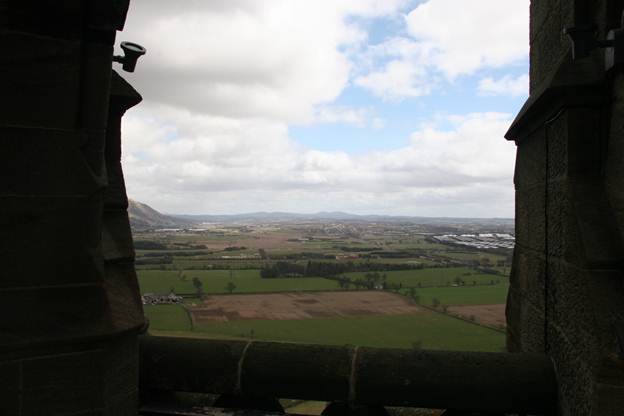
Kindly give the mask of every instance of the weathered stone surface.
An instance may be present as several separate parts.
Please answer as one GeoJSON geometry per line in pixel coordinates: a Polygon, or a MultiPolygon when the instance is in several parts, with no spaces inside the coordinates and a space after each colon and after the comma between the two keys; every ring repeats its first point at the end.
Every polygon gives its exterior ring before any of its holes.
{"type": "Polygon", "coordinates": [[[76,100],[80,87],[80,42],[74,41],[60,40],[23,33],[7,32],[0,37],[0,48],[3,52],[0,57],[0,90],[8,105],[4,105],[0,114],[0,125],[36,126],[43,127],[69,129],[75,128],[79,106],[76,100]]]}
{"type": "Polygon", "coordinates": [[[194,392],[211,392],[218,393],[235,392],[238,387],[238,380],[239,364],[247,343],[239,341],[218,341],[195,339],[185,339],[183,344],[174,338],[170,339],[159,337],[144,336],[141,341],[140,348],[141,371],[140,375],[142,388],[149,390],[172,390],[194,392]],[[207,377],[188,377],[193,374],[201,374],[207,377]]]}
{"type": "MultiPolygon", "coordinates": [[[[605,166],[605,185],[617,224],[620,235],[624,235],[624,165],[623,161],[624,149],[624,124],[619,116],[611,117],[609,128],[608,148],[610,152],[606,155],[605,166]]],[[[624,75],[617,75],[613,81],[612,100],[612,113],[616,115],[624,114],[624,75]]]]}
{"type": "MultiPolygon", "coordinates": [[[[97,174],[87,160],[81,149],[83,145],[83,135],[78,132],[71,132],[33,128],[0,127],[0,152],[3,156],[4,160],[0,168],[0,176],[9,179],[0,191],[0,196],[4,195],[45,196],[88,196],[102,190],[105,184],[102,177],[97,174]]],[[[91,159],[94,167],[101,166],[101,161],[97,165],[97,159],[91,159]]]]}
{"type": "Polygon", "coordinates": [[[134,267],[133,262],[106,262],[103,286],[106,295],[108,311],[108,319],[111,328],[114,332],[118,332],[141,328],[145,322],[138,284],[134,267]]]}
{"type": "Polygon", "coordinates": [[[347,399],[349,394],[349,379],[351,374],[352,352],[348,348],[328,346],[309,345],[304,349],[301,345],[284,343],[285,344],[254,342],[248,348],[244,358],[241,376],[243,392],[249,394],[266,395],[270,397],[272,392],[279,391],[287,398],[296,398],[301,397],[301,393],[307,391],[313,392],[319,400],[347,399]],[[296,376],[285,379],[284,375],[289,373],[296,376]],[[274,359],[279,356],[279,360],[274,359]]]}
{"type": "Polygon", "coordinates": [[[545,134],[543,130],[540,130],[523,139],[522,143],[517,148],[516,165],[514,175],[514,182],[516,189],[525,190],[537,185],[543,185],[546,175],[546,149],[545,134]]]}
{"type": "Polygon", "coordinates": [[[102,392],[104,387],[103,378],[104,363],[102,351],[89,351],[27,360],[23,361],[23,388],[22,415],[33,415],[42,414],[43,408],[47,414],[68,414],[89,411],[96,411],[103,408],[104,404],[102,392]]]}
{"type": "Polygon", "coordinates": [[[517,243],[507,308],[509,349],[516,351],[533,351],[543,349],[551,356],[555,365],[560,388],[560,414],[565,415],[619,415],[616,404],[620,398],[606,399],[606,392],[619,395],[624,378],[616,362],[604,359],[618,354],[621,348],[615,334],[624,321],[622,262],[624,258],[622,225],[624,198],[621,188],[624,166],[622,139],[624,120],[621,73],[605,78],[602,51],[596,49],[589,58],[573,61],[569,55],[570,41],[560,33],[562,28],[596,22],[598,39],[604,36],[604,29],[613,23],[608,13],[620,15],[624,6],[623,2],[552,0],[531,2],[531,97],[510,130],[519,146],[515,177],[517,209],[516,221],[517,243]],[[537,164],[536,160],[545,161],[544,179],[526,169],[537,164]],[[605,362],[609,363],[606,372],[615,375],[608,382],[598,376],[605,371],[605,362]],[[543,135],[545,146],[535,146],[535,138],[543,135]],[[528,192],[540,186],[542,192],[528,192]],[[545,265],[545,273],[535,273],[545,265]],[[535,276],[539,277],[539,284],[535,284],[535,276]],[[540,300],[539,289],[544,291],[540,300]]]}
{"type": "Polygon", "coordinates": [[[98,250],[100,244],[98,232],[93,227],[98,225],[98,198],[65,198],[53,202],[48,198],[24,198],[20,200],[0,197],[0,226],[3,231],[3,236],[0,240],[0,252],[3,256],[3,276],[0,280],[0,288],[43,286],[56,286],[68,284],[93,283],[101,280],[103,271],[98,250]]]}
{"type": "Polygon", "coordinates": [[[525,189],[516,191],[516,245],[533,251],[537,254],[545,252],[546,218],[546,210],[545,199],[546,191],[544,183],[525,189]]]}
{"type": "Polygon", "coordinates": [[[105,361],[104,380],[105,380],[103,394],[106,400],[104,414],[112,416],[121,415],[135,416],[139,400],[138,384],[139,378],[139,370],[137,364],[139,360],[139,348],[137,339],[134,334],[118,337],[104,352],[105,361]]]}
{"type": "MultiPolygon", "coordinates": [[[[560,13],[560,9],[555,5],[556,1],[533,1],[530,3],[550,3],[551,7],[542,6],[544,16],[540,19],[531,19],[530,42],[530,91],[532,92],[542,87],[542,83],[549,78],[558,66],[558,62],[563,59],[569,49],[569,43],[562,33],[563,27],[562,17],[560,13]],[[541,19],[542,23],[538,24],[541,19]]],[[[535,12],[538,10],[534,5],[531,11],[535,12]]]]}
{"type": "MultiPolygon", "coordinates": [[[[114,214],[104,218],[103,211],[106,176],[106,128],[110,117],[109,108],[112,46],[115,27],[122,27],[128,4],[126,0],[60,1],[23,0],[8,2],[0,0],[0,48],[0,88],[3,104],[0,113],[0,176],[3,180],[0,192],[0,257],[4,266],[0,282],[0,364],[0,415],[135,415],[138,407],[138,358],[136,334],[144,322],[132,260],[131,237],[123,206],[114,214]],[[106,223],[107,263],[102,248],[102,218],[106,223]]],[[[122,174],[118,172],[117,189],[125,194],[122,174]]]]}
{"type": "Polygon", "coordinates": [[[396,406],[419,404],[423,407],[438,408],[450,408],[488,412],[508,410],[532,413],[552,410],[555,384],[552,369],[548,360],[543,355],[531,355],[412,350],[389,350],[361,347],[358,351],[354,377],[355,399],[358,403],[371,404],[384,404],[396,406]],[[392,379],[391,389],[386,383],[392,379]],[[484,400],[486,394],[489,400],[484,400]]]}
{"type": "Polygon", "coordinates": [[[103,214],[102,241],[102,253],[105,261],[133,260],[135,255],[128,215],[126,210],[105,210],[103,214]]]}
{"type": "Polygon", "coordinates": [[[83,48],[82,53],[83,53],[82,60],[83,79],[81,85],[81,95],[80,99],[82,103],[79,115],[79,124],[82,130],[93,130],[104,131],[107,126],[110,94],[111,72],[112,74],[111,64],[113,53],[113,49],[112,45],[104,45],[91,43],[83,48]]]}
{"type": "Polygon", "coordinates": [[[20,394],[22,378],[21,377],[21,363],[17,361],[0,363],[0,414],[8,416],[17,416],[20,414],[21,400],[20,394]]]}
{"type": "Polygon", "coordinates": [[[105,294],[102,288],[96,284],[85,284],[78,286],[65,286],[31,289],[0,291],[0,312],[2,316],[0,323],[0,347],[22,347],[38,342],[57,341],[67,338],[85,337],[103,335],[111,328],[106,318],[107,308],[105,294]]]}

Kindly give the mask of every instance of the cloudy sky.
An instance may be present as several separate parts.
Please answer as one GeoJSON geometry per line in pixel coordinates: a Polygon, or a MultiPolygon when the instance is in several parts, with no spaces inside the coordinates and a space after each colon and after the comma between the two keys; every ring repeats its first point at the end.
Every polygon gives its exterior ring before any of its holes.
{"type": "Polygon", "coordinates": [[[270,211],[310,212],[327,211],[428,216],[514,217],[512,177],[516,147],[502,137],[528,94],[528,0],[186,0],[182,3],[162,0],[133,0],[125,29],[117,38],[143,44],[149,52],[139,63],[134,74],[119,72],[141,92],[145,100],[125,115],[123,161],[129,196],[166,213],[212,214],[270,211]]]}

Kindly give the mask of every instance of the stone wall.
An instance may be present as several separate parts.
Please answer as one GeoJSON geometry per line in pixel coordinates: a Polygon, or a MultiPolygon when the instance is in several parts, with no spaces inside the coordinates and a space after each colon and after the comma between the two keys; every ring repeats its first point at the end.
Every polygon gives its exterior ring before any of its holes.
{"type": "Polygon", "coordinates": [[[596,23],[598,38],[604,39],[607,29],[619,26],[622,1],[532,0],[531,5],[531,95],[506,136],[518,144],[515,176],[516,198],[516,245],[507,307],[508,347],[511,351],[546,352],[555,363],[559,384],[561,415],[620,415],[624,406],[623,339],[618,340],[618,333],[624,334],[624,251],[622,243],[624,232],[624,128],[624,74],[621,68],[605,71],[603,50],[595,50],[590,57],[572,61],[569,39],[561,32],[566,27],[596,23]]]}
{"type": "Polygon", "coordinates": [[[111,66],[115,32],[123,27],[128,1],[78,1],[0,0],[0,153],[2,160],[0,167],[0,320],[0,415],[137,415],[138,358],[137,335],[144,322],[133,264],[134,255],[126,211],[127,204],[120,163],[120,118],[125,110],[140,101],[140,96],[118,77],[112,78],[111,66]]]}

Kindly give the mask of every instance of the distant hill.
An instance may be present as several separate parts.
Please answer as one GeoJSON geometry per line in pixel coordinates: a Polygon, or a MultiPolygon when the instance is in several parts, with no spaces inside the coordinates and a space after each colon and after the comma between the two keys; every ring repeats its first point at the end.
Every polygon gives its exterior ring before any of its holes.
{"type": "Polygon", "coordinates": [[[514,226],[514,219],[506,218],[468,218],[434,217],[397,216],[385,215],[360,215],[341,212],[321,212],[310,214],[293,213],[283,212],[257,212],[253,213],[224,215],[172,215],[173,218],[189,220],[198,223],[252,223],[302,221],[316,221],[320,222],[331,221],[341,222],[358,221],[385,222],[400,222],[433,225],[464,224],[510,226],[514,226]]]}
{"type": "Polygon", "coordinates": [[[514,220],[507,218],[475,218],[423,217],[378,215],[359,215],[341,212],[323,212],[308,214],[281,212],[260,212],[224,215],[180,215],[176,214],[166,215],[157,211],[146,204],[130,199],[128,211],[131,225],[134,229],[167,228],[186,228],[201,227],[201,223],[232,224],[244,224],[283,223],[303,221],[308,222],[338,222],[342,223],[357,222],[378,222],[422,224],[432,228],[440,227],[447,229],[456,227],[460,229],[473,226],[490,227],[494,229],[513,230],[514,220]]]}
{"type": "Polygon", "coordinates": [[[192,226],[196,223],[190,219],[182,218],[177,218],[162,214],[146,204],[130,199],[129,200],[128,211],[131,227],[135,229],[164,228],[180,228],[192,226]]]}

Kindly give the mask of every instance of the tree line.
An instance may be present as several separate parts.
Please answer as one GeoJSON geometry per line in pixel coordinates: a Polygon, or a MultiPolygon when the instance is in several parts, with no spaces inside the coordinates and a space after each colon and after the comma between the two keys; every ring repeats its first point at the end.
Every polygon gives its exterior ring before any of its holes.
{"type": "Polygon", "coordinates": [[[260,273],[261,278],[305,277],[331,277],[350,272],[378,272],[404,270],[412,270],[425,268],[422,264],[402,264],[388,263],[366,262],[321,262],[309,261],[306,263],[299,263],[280,261],[272,263],[267,263],[261,268],[260,273]]]}

